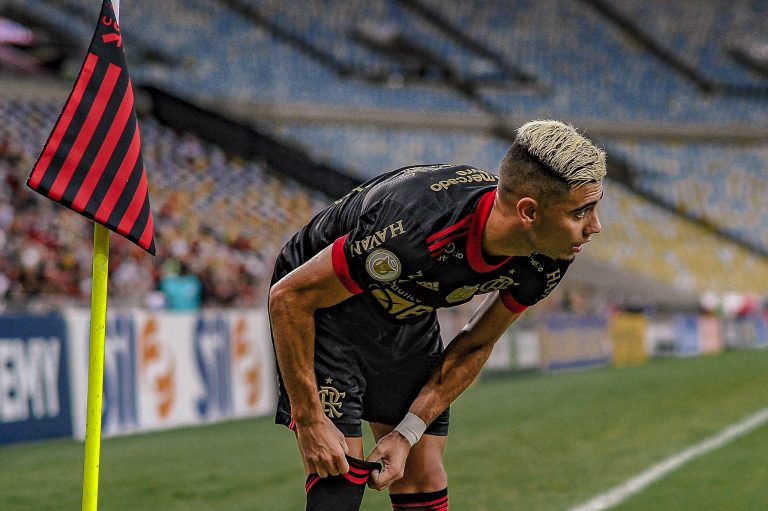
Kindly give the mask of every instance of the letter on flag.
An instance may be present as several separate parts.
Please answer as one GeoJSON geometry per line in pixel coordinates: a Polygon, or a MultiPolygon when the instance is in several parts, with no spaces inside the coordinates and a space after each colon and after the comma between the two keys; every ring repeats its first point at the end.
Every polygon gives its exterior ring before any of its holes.
{"type": "Polygon", "coordinates": [[[132,89],[122,45],[121,35],[111,1],[104,0],[97,28],[74,87],[54,128],[27,182],[27,186],[41,194],[126,237],[150,253],[155,254],[153,223],[148,194],[148,184],[141,154],[140,139],[132,89]]]}

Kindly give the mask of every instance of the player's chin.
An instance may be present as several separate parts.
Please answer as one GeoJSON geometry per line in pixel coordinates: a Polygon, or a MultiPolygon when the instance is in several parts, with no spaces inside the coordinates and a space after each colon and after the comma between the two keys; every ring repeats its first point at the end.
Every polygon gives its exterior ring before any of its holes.
{"type": "Polygon", "coordinates": [[[540,252],[540,253],[549,257],[554,260],[569,261],[574,261],[576,254],[572,249],[566,252],[558,250],[544,251],[540,252]]]}

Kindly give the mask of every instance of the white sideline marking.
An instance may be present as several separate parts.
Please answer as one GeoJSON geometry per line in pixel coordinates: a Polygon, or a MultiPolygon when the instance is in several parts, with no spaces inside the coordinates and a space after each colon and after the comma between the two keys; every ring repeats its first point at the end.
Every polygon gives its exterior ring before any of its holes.
{"type": "Polygon", "coordinates": [[[747,433],[759,427],[768,421],[768,406],[758,412],[735,424],[728,427],[719,433],[669,458],[658,463],[636,476],[583,504],[573,508],[568,511],[598,511],[607,509],[618,504],[674,471],[693,459],[706,454],[747,433]]]}

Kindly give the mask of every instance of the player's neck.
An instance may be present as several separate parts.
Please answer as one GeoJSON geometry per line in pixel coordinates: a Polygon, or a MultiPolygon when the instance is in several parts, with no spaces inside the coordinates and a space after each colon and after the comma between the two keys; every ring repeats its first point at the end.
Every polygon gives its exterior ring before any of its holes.
{"type": "Polygon", "coordinates": [[[506,205],[497,195],[494,200],[493,206],[487,220],[482,238],[482,248],[485,253],[491,256],[511,256],[528,255],[534,251],[527,238],[514,210],[506,205]]]}

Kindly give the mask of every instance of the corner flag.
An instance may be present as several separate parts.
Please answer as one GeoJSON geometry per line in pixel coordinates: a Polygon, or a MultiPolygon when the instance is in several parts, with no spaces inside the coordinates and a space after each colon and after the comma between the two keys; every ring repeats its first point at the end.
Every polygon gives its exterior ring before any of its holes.
{"type": "Polygon", "coordinates": [[[141,154],[140,139],[131,84],[128,74],[116,12],[119,8],[119,0],[103,0],[99,21],[84,63],[64,108],[26,183],[33,190],[95,221],[93,253],[86,428],[83,478],[82,511],[97,511],[101,434],[109,257],[109,229],[117,232],[154,255],[155,251],[153,224],[149,201],[146,175],[141,154]]]}
{"type": "Polygon", "coordinates": [[[28,187],[127,238],[153,255],[156,251],[146,175],[141,154],[140,139],[132,88],[123,51],[121,35],[111,0],[104,0],[96,30],[74,87],[54,128],[27,182],[28,187]]]}

